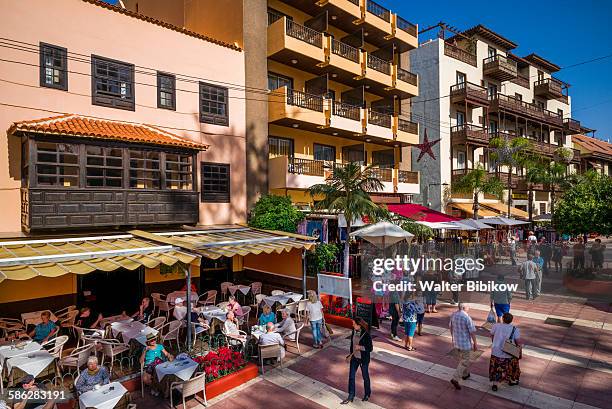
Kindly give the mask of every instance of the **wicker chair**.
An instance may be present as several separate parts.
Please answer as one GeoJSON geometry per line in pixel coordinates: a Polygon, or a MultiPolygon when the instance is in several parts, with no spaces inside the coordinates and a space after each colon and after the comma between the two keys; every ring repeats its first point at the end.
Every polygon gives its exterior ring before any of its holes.
{"type": "Polygon", "coordinates": [[[146,325],[153,328],[154,329],[159,331],[166,322],[166,317],[160,316],[162,317],[157,317],[150,320],[146,323],[146,325]]]}
{"type": "MultiPolygon", "coordinates": [[[[105,358],[110,358],[109,376],[112,377],[114,361],[115,356],[121,355],[125,352],[130,350],[129,345],[120,341],[116,339],[105,339],[98,342],[102,347],[102,360],[101,364],[103,366],[105,358]]],[[[122,364],[120,359],[120,368],[122,371],[122,364]]]]}
{"type": "Polygon", "coordinates": [[[296,330],[292,332],[285,334],[283,338],[287,344],[287,342],[295,343],[295,346],[299,354],[300,353],[301,353],[300,349],[299,340],[301,330],[303,329],[305,324],[303,322],[299,322],[296,326],[296,330]]]}
{"type": "Polygon", "coordinates": [[[64,345],[66,344],[69,338],[67,335],[63,335],[47,341],[40,345],[44,348],[49,346],[48,352],[56,358],[59,359],[61,358],[64,345]]]}
{"type": "Polygon", "coordinates": [[[86,365],[89,357],[94,346],[90,344],[87,344],[76,348],[71,351],[69,355],[61,358],[58,363],[60,368],[62,372],[67,368],[73,368],[78,373],[81,368],[86,365]]]}
{"type": "Polygon", "coordinates": [[[256,315],[254,316],[258,317],[259,315],[259,308],[261,304],[266,296],[267,295],[262,294],[259,294],[255,295],[255,304],[251,305],[252,308],[253,306],[256,310],[256,315]]]}
{"type": "Polygon", "coordinates": [[[246,328],[249,328],[249,322],[251,307],[249,306],[241,306],[242,314],[236,314],[236,318],[238,319],[240,324],[246,326],[246,328]]]}
{"type": "Polygon", "coordinates": [[[265,373],[264,368],[263,359],[276,358],[280,361],[280,367],[282,370],[282,350],[283,346],[279,344],[274,344],[270,345],[259,345],[259,355],[260,363],[262,371],[262,377],[265,373]]]}
{"type": "Polygon", "coordinates": [[[197,373],[196,376],[186,381],[180,382],[175,382],[171,383],[170,388],[170,404],[171,408],[174,408],[173,396],[172,391],[175,390],[179,391],[182,395],[183,408],[187,408],[185,399],[186,397],[195,396],[198,401],[197,394],[200,393],[202,394],[204,401],[204,406],[207,406],[206,394],[205,389],[205,385],[206,373],[197,373]]]}
{"type": "Polygon", "coordinates": [[[200,305],[206,306],[207,305],[215,305],[216,300],[217,292],[216,290],[210,290],[205,293],[201,294],[198,300],[197,304],[200,305]]]}
{"type": "Polygon", "coordinates": [[[174,320],[176,321],[171,321],[163,325],[159,330],[161,341],[162,344],[167,341],[171,343],[171,341],[175,341],[178,349],[180,343],[179,338],[180,330],[183,324],[183,321],[174,320]]]}
{"type": "Polygon", "coordinates": [[[222,282],[220,286],[222,298],[225,300],[227,296],[229,286],[235,285],[231,282],[222,282]]]}

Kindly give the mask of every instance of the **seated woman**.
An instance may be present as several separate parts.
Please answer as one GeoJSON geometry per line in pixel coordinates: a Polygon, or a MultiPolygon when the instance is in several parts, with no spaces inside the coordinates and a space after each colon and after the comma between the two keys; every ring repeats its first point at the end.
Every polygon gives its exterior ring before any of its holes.
{"type": "Polygon", "coordinates": [[[263,307],[263,311],[259,318],[258,323],[258,325],[262,326],[266,326],[269,322],[275,324],[276,322],[276,314],[273,313],[270,306],[268,305],[264,305],[263,307]]]}
{"type": "MultiPolygon", "coordinates": [[[[164,347],[156,342],[157,336],[151,333],[146,336],[146,347],[144,348],[140,358],[141,365],[144,367],[143,380],[146,385],[151,385],[153,381],[153,374],[155,366],[167,360],[171,362],[174,358],[171,354],[166,351],[164,347]]],[[[158,391],[152,388],[150,393],[155,396],[159,395],[158,391]]]]}
{"type": "Polygon", "coordinates": [[[101,313],[97,314],[97,315],[92,311],[90,307],[85,307],[80,310],[79,314],[76,319],[76,326],[82,328],[86,328],[90,329],[95,328],[99,328],[100,324],[104,317],[101,313]]]}
{"type": "Polygon", "coordinates": [[[87,368],[82,371],[75,385],[78,395],[94,389],[95,385],[104,385],[110,383],[110,379],[108,371],[105,366],[98,366],[98,360],[96,356],[92,354],[87,361],[87,368]]]}
{"type": "Polygon", "coordinates": [[[144,322],[148,322],[153,312],[153,305],[150,298],[145,296],[142,300],[138,311],[134,313],[131,317],[138,321],[144,322]]]}
{"type": "Polygon", "coordinates": [[[28,334],[34,342],[42,343],[46,342],[54,336],[58,332],[58,328],[56,324],[50,320],[51,315],[49,311],[43,311],[41,314],[41,323],[37,324],[33,330],[28,334]]]}
{"type": "Polygon", "coordinates": [[[228,303],[227,308],[228,310],[233,312],[236,315],[242,315],[242,309],[240,305],[236,300],[234,296],[230,295],[228,299],[228,303]]]}
{"type": "Polygon", "coordinates": [[[243,335],[241,335],[238,327],[239,325],[238,321],[235,317],[234,313],[232,311],[228,311],[226,315],[226,319],[224,323],[224,332],[227,337],[233,338],[238,340],[242,342],[247,338],[243,335]]]}

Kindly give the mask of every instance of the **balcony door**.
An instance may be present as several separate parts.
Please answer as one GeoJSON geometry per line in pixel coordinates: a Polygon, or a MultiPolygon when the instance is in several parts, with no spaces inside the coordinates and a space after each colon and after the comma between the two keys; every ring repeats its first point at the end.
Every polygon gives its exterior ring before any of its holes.
{"type": "Polygon", "coordinates": [[[460,127],[464,125],[465,123],[465,113],[460,111],[457,111],[456,116],[457,126],[460,127]]]}
{"type": "Polygon", "coordinates": [[[487,89],[488,91],[488,95],[489,99],[492,99],[496,97],[497,93],[497,89],[498,89],[496,84],[489,84],[487,89]]]}
{"type": "Polygon", "coordinates": [[[493,47],[488,47],[488,56],[489,58],[494,57],[497,55],[497,50],[493,47]]]}
{"type": "Polygon", "coordinates": [[[393,168],[395,160],[394,149],[385,149],[387,150],[372,151],[372,165],[374,165],[383,168],[393,168]]]}
{"type": "Polygon", "coordinates": [[[458,151],[457,154],[457,168],[460,169],[466,169],[466,152],[462,151],[458,151]]]}
{"type": "Polygon", "coordinates": [[[466,74],[458,71],[456,73],[456,84],[465,84],[466,82],[466,74]]]}
{"type": "Polygon", "coordinates": [[[328,163],[334,163],[336,158],[336,149],[334,146],[315,143],[313,147],[313,153],[314,159],[320,161],[324,161],[328,163]]]}
{"type": "Polygon", "coordinates": [[[310,80],[305,81],[305,93],[313,95],[323,96],[327,97],[329,93],[329,83],[328,74],[324,74],[324,75],[310,79],[310,80]]]}
{"type": "Polygon", "coordinates": [[[269,138],[269,157],[272,158],[282,156],[286,156],[290,158],[294,157],[294,139],[271,136],[269,138]]]}
{"type": "Polygon", "coordinates": [[[272,91],[285,86],[290,90],[293,89],[293,79],[289,77],[271,72],[268,72],[268,89],[272,91]]]}
{"type": "Polygon", "coordinates": [[[342,149],[342,156],[343,162],[355,162],[363,166],[366,162],[366,152],[363,144],[356,144],[358,145],[344,146],[342,149]]]}

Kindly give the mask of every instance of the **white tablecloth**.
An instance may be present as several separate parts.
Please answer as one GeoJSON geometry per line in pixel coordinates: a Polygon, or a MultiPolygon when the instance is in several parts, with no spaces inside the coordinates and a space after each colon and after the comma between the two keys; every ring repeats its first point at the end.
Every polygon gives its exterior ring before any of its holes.
{"type": "Polygon", "coordinates": [[[47,350],[39,350],[26,355],[21,355],[7,360],[7,368],[9,372],[14,368],[18,368],[27,374],[31,374],[35,377],[43,371],[55,359],[47,350]]]}
{"type": "Polygon", "coordinates": [[[125,343],[129,343],[132,339],[136,339],[141,345],[146,345],[146,336],[151,333],[157,336],[158,331],[148,326],[141,330],[133,330],[122,332],[122,338],[125,343]]]}
{"type": "MultiPolygon", "coordinates": [[[[169,304],[174,304],[175,300],[179,297],[183,299],[185,301],[187,296],[186,291],[176,291],[167,295],[166,300],[169,304]]],[[[198,294],[194,292],[191,292],[191,301],[195,303],[198,299],[198,294]]]]}
{"type": "Polygon", "coordinates": [[[220,308],[215,306],[205,306],[200,308],[200,311],[209,322],[212,322],[213,319],[216,319],[222,322],[225,322],[226,318],[226,312],[220,308]]]}
{"type": "Polygon", "coordinates": [[[90,407],[101,409],[113,409],[115,406],[128,391],[120,382],[113,382],[106,385],[104,385],[99,389],[86,392],[79,396],[80,409],[84,409],[90,407]]]}
{"type": "Polygon", "coordinates": [[[101,321],[101,326],[103,326],[117,322],[128,323],[133,321],[133,318],[124,316],[125,315],[114,315],[116,316],[107,317],[102,320],[101,321]]]}
{"type": "Polygon", "coordinates": [[[4,346],[0,347],[0,365],[6,360],[15,357],[32,353],[37,351],[41,349],[41,345],[34,341],[27,341],[27,343],[23,349],[13,348],[9,345],[4,346]]]}
{"type": "Polygon", "coordinates": [[[250,286],[242,285],[232,285],[234,286],[229,286],[228,289],[231,295],[234,295],[237,290],[238,290],[245,295],[251,290],[251,287],[250,286]]]}
{"type": "Polygon", "coordinates": [[[111,324],[111,329],[114,337],[116,337],[121,333],[132,331],[138,331],[143,330],[148,326],[138,321],[134,321],[130,322],[115,322],[111,324]]]}
{"type": "Polygon", "coordinates": [[[264,301],[267,305],[272,306],[277,302],[284,306],[285,305],[290,302],[298,302],[303,298],[303,294],[291,293],[286,293],[282,295],[268,296],[264,298],[264,301]]]}
{"type": "Polygon", "coordinates": [[[160,382],[166,375],[172,374],[185,381],[191,378],[199,364],[191,359],[184,359],[182,360],[175,360],[171,362],[165,362],[156,366],[155,367],[157,378],[160,382]]]}
{"type": "Polygon", "coordinates": [[[21,318],[24,325],[36,325],[42,322],[41,317],[41,313],[45,311],[48,311],[51,315],[50,320],[54,322],[58,321],[57,320],[57,317],[49,310],[43,310],[39,311],[31,312],[21,314],[21,318]]]}

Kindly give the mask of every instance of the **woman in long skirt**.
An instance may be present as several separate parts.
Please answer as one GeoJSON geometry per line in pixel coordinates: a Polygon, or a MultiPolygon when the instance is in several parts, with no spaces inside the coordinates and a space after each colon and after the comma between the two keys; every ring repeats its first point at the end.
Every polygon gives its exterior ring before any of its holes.
{"type": "Polygon", "coordinates": [[[503,351],[503,347],[506,340],[511,340],[520,347],[523,343],[520,337],[520,332],[518,328],[512,324],[513,316],[509,313],[505,313],[502,317],[502,323],[495,323],[491,329],[492,345],[489,369],[489,376],[493,391],[497,391],[499,383],[506,381],[511,386],[518,385],[520,376],[520,372],[519,357],[515,357],[503,351]]]}

